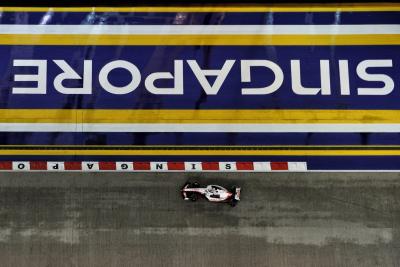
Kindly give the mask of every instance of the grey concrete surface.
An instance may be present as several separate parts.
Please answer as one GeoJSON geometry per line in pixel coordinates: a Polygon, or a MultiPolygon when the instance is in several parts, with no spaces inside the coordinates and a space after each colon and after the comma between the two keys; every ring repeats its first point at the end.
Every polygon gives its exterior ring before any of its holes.
{"type": "Polygon", "coordinates": [[[206,174],[170,173],[0,173],[0,266],[166,266],[361,266],[400,266],[400,174],[394,173],[277,173],[239,174],[210,173],[206,174]],[[200,201],[193,203],[184,202],[179,195],[180,186],[187,180],[219,184],[224,186],[237,185],[242,187],[242,200],[235,209],[226,204],[216,204],[200,201]]]}

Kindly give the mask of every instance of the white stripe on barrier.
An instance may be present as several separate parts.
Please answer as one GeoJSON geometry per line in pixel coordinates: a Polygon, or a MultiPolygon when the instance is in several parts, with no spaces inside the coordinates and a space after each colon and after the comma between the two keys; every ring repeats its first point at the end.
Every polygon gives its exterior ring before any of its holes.
{"type": "Polygon", "coordinates": [[[13,25],[2,24],[0,27],[0,34],[43,34],[102,35],[197,35],[222,35],[226,34],[233,35],[243,35],[247,34],[252,35],[297,35],[299,34],[306,35],[332,34],[337,35],[381,34],[400,34],[400,24],[384,24],[340,25],[243,25],[13,25]]]}
{"type": "Polygon", "coordinates": [[[251,123],[223,123],[219,124],[199,123],[107,123],[0,123],[0,132],[28,132],[32,131],[39,132],[225,132],[237,132],[256,133],[261,132],[265,133],[294,132],[303,132],[334,133],[341,132],[345,133],[352,132],[378,132],[383,133],[400,132],[400,123],[295,123],[282,124],[270,123],[257,124],[251,123]]]}

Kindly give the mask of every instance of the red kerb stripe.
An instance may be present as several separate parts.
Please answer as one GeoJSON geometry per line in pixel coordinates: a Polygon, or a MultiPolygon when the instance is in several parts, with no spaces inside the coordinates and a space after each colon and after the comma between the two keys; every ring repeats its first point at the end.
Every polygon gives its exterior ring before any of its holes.
{"type": "Polygon", "coordinates": [[[10,161],[0,161],[0,170],[12,170],[12,162],[10,161]]]}
{"type": "Polygon", "coordinates": [[[30,169],[33,170],[47,170],[47,162],[43,161],[31,161],[30,164],[30,169]]]}
{"type": "Polygon", "coordinates": [[[236,162],[236,166],[237,170],[254,170],[254,167],[253,162],[236,162]]]}
{"type": "Polygon", "coordinates": [[[134,170],[150,170],[150,162],[133,162],[133,166],[134,170]]]}
{"type": "Polygon", "coordinates": [[[102,170],[116,170],[116,162],[99,162],[99,169],[102,170]]]}
{"type": "Polygon", "coordinates": [[[168,164],[168,170],[185,170],[185,166],[184,162],[170,162],[166,163],[168,164]]]}
{"type": "Polygon", "coordinates": [[[271,167],[271,170],[288,170],[288,163],[286,162],[272,162],[270,163],[271,167]]]}
{"type": "Polygon", "coordinates": [[[65,162],[64,164],[65,170],[82,170],[82,163],[80,162],[65,162]]]}
{"type": "Polygon", "coordinates": [[[202,169],[205,170],[219,170],[219,163],[217,162],[202,162],[202,169]]]}

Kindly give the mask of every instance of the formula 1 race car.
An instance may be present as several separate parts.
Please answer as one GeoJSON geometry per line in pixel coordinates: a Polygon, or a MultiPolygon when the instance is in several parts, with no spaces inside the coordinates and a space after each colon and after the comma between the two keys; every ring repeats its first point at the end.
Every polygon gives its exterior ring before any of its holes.
{"type": "Polygon", "coordinates": [[[221,202],[228,203],[232,206],[235,206],[240,199],[241,188],[234,186],[230,191],[221,186],[217,185],[208,185],[205,187],[200,186],[200,184],[196,182],[187,182],[181,190],[182,196],[186,201],[190,200],[191,201],[196,201],[200,197],[205,197],[208,201],[213,202],[221,202]]]}

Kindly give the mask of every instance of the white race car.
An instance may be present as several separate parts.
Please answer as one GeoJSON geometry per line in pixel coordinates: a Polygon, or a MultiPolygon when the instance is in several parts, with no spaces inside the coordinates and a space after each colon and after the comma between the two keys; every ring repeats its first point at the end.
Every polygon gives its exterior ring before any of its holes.
{"type": "Polygon", "coordinates": [[[228,203],[232,206],[235,206],[240,199],[241,188],[234,186],[230,191],[221,186],[217,185],[207,185],[206,187],[202,187],[199,183],[195,182],[187,182],[181,190],[182,196],[186,201],[190,200],[191,201],[196,201],[200,197],[205,197],[208,201],[213,202],[221,202],[228,203]]]}

